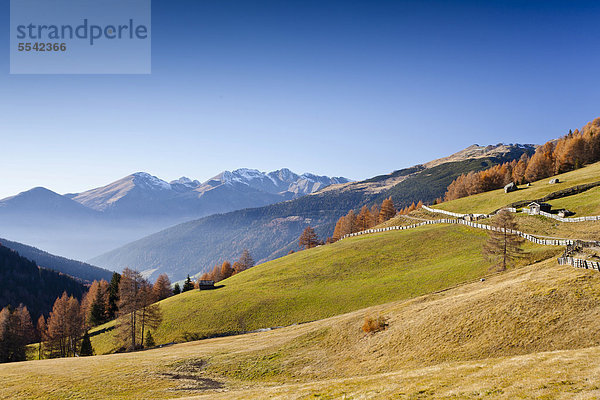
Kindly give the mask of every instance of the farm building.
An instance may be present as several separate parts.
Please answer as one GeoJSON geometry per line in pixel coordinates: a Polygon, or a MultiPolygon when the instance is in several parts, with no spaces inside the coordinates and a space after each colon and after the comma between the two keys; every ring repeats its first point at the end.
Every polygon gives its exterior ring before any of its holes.
{"type": "Polygon", "coordinates": [[[544,203],[533,202],[528,205],[529,210],[529,214],[534,215],[539,215],[541,211],[546,212],[550,212],[552,207],[550,204],[544,203]]]}
{"type": "Polygon", "coordinates": [[[198,282],[198,286],[200,290],[214,289],[215,288],[214,284],[216,283],[212,280],[199,280],[198,282]]]}

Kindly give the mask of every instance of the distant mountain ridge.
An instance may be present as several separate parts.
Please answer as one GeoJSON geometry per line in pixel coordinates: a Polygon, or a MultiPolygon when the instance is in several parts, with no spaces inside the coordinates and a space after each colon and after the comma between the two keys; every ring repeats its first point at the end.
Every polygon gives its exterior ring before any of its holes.
{"type": "Polygon", "coordinates": [[[297,241],[303,229],[310,224],[322,238],[332,234],[336,220],[350,210],[380,202],[391,195],[397,207],[404,207],[415,201],[433,202],[437,198],[443,196],[448,185],[462,173],[486,169],[493,165],[520,158],[523,153],[532,154],[536,147],[532,145],[501,145],[492,146],[474,146],[440,160],[414,166],[362,181],[331,185],[310,195],[288,201],[256,208],[250,208],[206,217],[169,228],[91,259],[94,264],[117,270],[127,266],[150,272],[152,277],[164,272],[169,274],[172,280],[184,279],[186,275],[205,272],[217,263],[238,258],[244,248],[248,248],[256,261],[264,261],[279,257],[298,249],[297,241]]]}
{"type": "MultiPolygon", "coordinates": [[[[144,172],[135,173],[103,187],[76,194],[68,194],[67,197],[93,210],[119,214],[125,210],[129,215],[133,212],[164,213],[167,208],[172,211],[192,215],[202,214],[201,209],[225,208],[222,203],[218,206],[214,204],[207,204],[201,200],[204,195],[222,192],[218,197],[227,202],[223,195],[239,196],[243,192],[250,193],[253,199],[262,193],[262,201],[267,203],[295,198],[315,192],[330,185],[350,182],[348,178],[320,176],[307,173],[299,175],[285,168],[267,173],[252,169],[243,168],[232,171],[225,171],[202,183],[197,180],[184,177],[168,182],[144,172]]],[[[256,205],[252,200],[248,206],[256,205]]]]}
{"type": "Polygon", "coordinates": [[[247,208],[258,207],[296,198],[312,193],[330,185],[350,182],[348,178],[320,176],[307,173],[299,175],[287,169],[282,169],[266,173],[253,169],[240,169],[232,171],[225,171],[204,182],[185,177],[169,182],[145,172],[135,173],[104,186],[83,192],[62,195],[40,187],[0,200],[0,235],[47,250],[54,254],[65,255],[69,258],[86,259],[170,226],[209,215],[247,208]]]}

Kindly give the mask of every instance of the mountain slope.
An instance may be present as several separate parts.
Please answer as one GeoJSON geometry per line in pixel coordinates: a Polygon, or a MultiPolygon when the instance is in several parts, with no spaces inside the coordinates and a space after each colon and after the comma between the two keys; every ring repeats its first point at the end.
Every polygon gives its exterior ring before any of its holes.
{"type": "Polygon", "coordinates": [[[91,283],[94,280],[99,280],[103,279],[109,281],[112,276],[112,272],[86,263],[57,256],[36,248],[19,243],[0,238],[0,244],[19,253],[23,257],[33,260],[41,267],[68,275],[91,283]]]}
{"type": "Polygon", "coordinates": [[[9,305],[16,307],[20,304],[27,306],[34,322],[41,313],[48,314],[51,310],[55,300],[65,291],[69,294],[81,298],[86,289],[82,283],[66,275],[39,267],[33,262],[6,247],[0,245],[0,309],[9,305]]]}
{"type": "MultiPolygon", "coordinates": [[[[449,183],[462,173],[474,170],[481,170],[510,159],[518,158],[525,152],[531,152],[532,148],[512,145],[506,153],[495,153],[496,157],[479,157],[475,159],[460,159],[428,168],[422,165],[401,170],[364,181],[333,185],[313,194],[293,200],[258,208],[241,210],[221,215],[215,215],[179,225],[157,233],[92,259],[93,264],[117,270],[127,266],[142,270],[155,270],[154,275],[165,271],[174,280],[184,279],[186,275],[204,272],[212,268],[215,263],[237,259],[245,247],[249,249],[255,260],[265,261],[285,255],[291,250],[298,250],[297,240],[304,227],[312,225],[322,239],[332,234],[335,221],[350,210],[380,202],[388,196],[392,196],[397,206],[402,207],[419,200],[430,202],[443,195],[449,183]]],[[[497,148],[492,146],[491,152],[497,148]]]]}
{"type": "MultiPolygon", "coordinates": [[[[163,324],[152,334],[161,341],[169,342],[303,322],[324,318],[365,307],[445,289],[454,285],[479,278],[489,273],[491,265],[480,253],[486,235],[484,231],[460,226],[424,226],[413,230],[388,232],[345,239],[336,243],[293,254],[262,264],[221,282],[224,287],[211,291],[195,291],[172,297],[161,303],[164,316],[163,324]]],[[[558,253],[560,249],[527,244],[526,249],[531,252],[521,263],[544,259],[558,253]]],[[[113,350],[114,341],[106,334],[102,339],[96,338],[94,344],[96,350],[104,352],[113,350]]]]}

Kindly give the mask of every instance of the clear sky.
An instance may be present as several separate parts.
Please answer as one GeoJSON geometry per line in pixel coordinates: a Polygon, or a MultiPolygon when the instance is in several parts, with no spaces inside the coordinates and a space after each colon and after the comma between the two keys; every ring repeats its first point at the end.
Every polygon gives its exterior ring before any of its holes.
{"type": "Polygon", "coordinates": [[[352,1],[304,0],[300,1],[153,0],[151,76],[9,76],[8,41],[9,5],[3,0],[0,10],[0,198],[40,185],[60,193],[81,191],[108,183],[136,171],[146,171],[169,181],[185,175],[202,181],[222,171],[243,167],[271,170],[287,167],[295,171],[362,179],[450,154],[474,143],[541,143],[580,126],[600,115],[600,2],[576,1],[352,1]]]}

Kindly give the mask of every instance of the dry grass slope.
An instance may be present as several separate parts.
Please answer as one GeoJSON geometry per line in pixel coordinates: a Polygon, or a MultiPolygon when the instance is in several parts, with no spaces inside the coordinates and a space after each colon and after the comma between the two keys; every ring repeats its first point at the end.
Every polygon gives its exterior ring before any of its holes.
{"type": "Polygon", "coordinates": [[[593,398],[599,395],[600,331],[600,273],[558,266],[551,260],[441,292],[373,307],[315,322],[261,333],[187,343],[144,352],[75,359],[36,361],[0,366],[0,398],[167,398],[190,397],[221,399],[279,398],[286,399],[327,398],[471,398],[593,398]],[[360,327],[367,315],[382,315],[388,318],[389,328],[373,334],[365,334],[360,327]]]}

